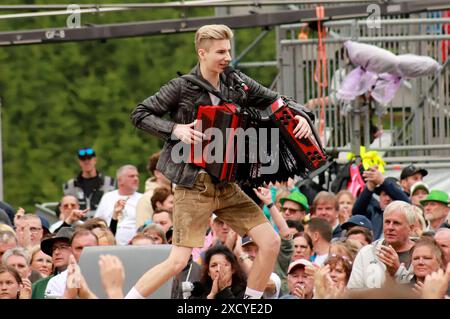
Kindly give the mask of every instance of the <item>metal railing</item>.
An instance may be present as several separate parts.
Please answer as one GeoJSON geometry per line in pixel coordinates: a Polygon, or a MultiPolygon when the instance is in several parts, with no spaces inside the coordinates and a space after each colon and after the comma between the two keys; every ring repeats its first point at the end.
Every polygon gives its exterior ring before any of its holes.
{"type": "Polygon", "coordinates": [[[58,221],[58,217],[55,211],[59,203],[57,202],[45,202],[47,203],[35,204],[36,209],[37,207],[36,213],[46,218],[49,222],[51,224],[57,221],[58,221]]]}
{"type": "MultiPolygon", "coordinates": [[[[351,149],[356,136],[361,135],[360,144],[372,149],[390,147],[386,155],[391,157],[424,156],[450,156],[450,149],[422,149],[422,145],[450,144],[450,80],[448,62],[450,50],[450,34],[446,33],[445,25],[450,23],[450,18],[427,17],[427,13],[413,18],[400,18],[382,19],[380,28],[369,29],[365,20],[353,20],[331,21],[323,23],[327,28],[327,36],[323,41],[326,46],[328,72],[327,77],[329,85],[325,90],[326,99],[325,116],[326,133],[324,137],[325,145],[331,148],[351,149]],[[430,56],[444,66],[439,75],[412,79],[405,81],[392,102],[384,107],[375,103],[359,105],[355,103],[348,105],[339,101],[335,95],[340,83],[338,72],[350,70],[340,53],[343,42],[349,39],[378,46],[397,54],[411,54],[430,56]],[[392,133],[392,140],[387,145],[383,138],[377,139],[371,144],[370,122],[392,133]],[[352,110],[345,115],[345,108],[352,110]],[[401,146],[411,146],[407,150],[401,146]]],[[[280,26],[278,30],[278,62],[280,73],[277,90],[296,99],[301,103],[311,102],[318,97],[317,85],[314,79],[317,55],[318,39],[301,40],[297,38],[300,30],[308,27],[305,23],[280,26]]],[[[319,105],[314,110],[319,115],[319,105]]]]}

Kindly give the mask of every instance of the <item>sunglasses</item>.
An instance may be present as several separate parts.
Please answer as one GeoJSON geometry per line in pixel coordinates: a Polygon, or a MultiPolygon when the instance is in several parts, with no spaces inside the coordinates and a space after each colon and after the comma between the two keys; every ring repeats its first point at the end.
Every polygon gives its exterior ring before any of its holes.
{"type": "Polygon", "coordinates": [[[299,209],[295,209],[287,207],[281,207],[281,210],[283,213],[288,211],[296,213],[294,212],[301,212],[303,211],[299,209]]]}
{"type": "Polygon", "coordinates": [[[79,149],[77,155],[78,153],[78,157],[93,157],[95,153],[93,149],[91,148],[86,148],[84,149],[79,149]]]}
{"type": "Polygon", "coordinates": [[[77,206],[77,204],[73,203],[65,203],[67,204],[63,204],[62,207],[65,208],[73,208],[77,206]]]}

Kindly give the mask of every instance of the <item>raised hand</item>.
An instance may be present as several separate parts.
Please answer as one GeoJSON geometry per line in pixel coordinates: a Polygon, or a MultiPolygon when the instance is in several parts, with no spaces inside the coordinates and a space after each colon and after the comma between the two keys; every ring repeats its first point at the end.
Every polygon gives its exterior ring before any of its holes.
{"type": "Polygon", "coordinates": [[[232,280],[232,274],[230,269],[224,266],[221,266],[219,270],[218,282],[218,286],[219,290],[220,291],[230,286],[231,286],[232,280]]]}
{"type": "Polygon", "coordinates": [[[19,208],[14,216],[14,226],[17,228],[19,226],[21,218],[25,215],[25,210],[21,207],[19,207],[19,208]]]}
{"type": "Polygon", "coordinates": [[[219,286],[220,267],[220,264],[218,267],[218,272],[211,275],[213,280],[213,282],[211,290],[207,297],[207,299],[215,299],[216,294],[220,291],[219,286]]]}
{"type": "Polygon", "coordinates": [[[312,266],[309,266],[309,265],[305,267],[305,274],[313,278],[315,276],[316,272],[320,270],[320,266],[316,264],[313,263],[312,266]]]}
{"type": "Polygon", "coordinates": [[[366,182],[369,189],[373,191],[377,185],[381,185],[384,181],[385,178],[383,174],[378,170],[378,166],[376,165],[371,167],[367,170],[363,172],[363,175],[362,175],[366,182]]]}
{"type": "Polygon", "coordinates": [[[253,190],[259,199],[266,205],[270,204],[272,201],[272,195],[269,189],[267,188],[262,187],[258,187],[258,189],[253,188],[253,190]]]}
{"type": "Polygon", "coordinates": [[[86,210],[73,209],[70,214],[65,220],[64,222],[67,224],[71,225],[75,222],[80,220],[85,217],[86,217],[86,214],[89,210],[89,208],[85,209],[86,210]]]}
{"type": "Polygon", "coordinates": [[[32,245],[31,232],[29,223],[23,222],[20,218],[17,223],[18,223],[18,226],[16,230],[17,231],[17,235],[19,246],[24,248],[31,249],[32,245]]]}
{"type": "Polygon", "coordinates": [[[424,283],[419,281],[415,283],[413,289],[414,293],[416,293],[416,295],[421,296],[422,296],[422,292],[424,285],[424,283]]]}
{"type": "Polygon", "coordinates": [[[426,276],[425,280],[423,284],[421,292],[422,298],[427,299],[440,299],[445,298],[448,286],[448,278],[450,275],[450,263],[449,263],[445,272],[441,269],[426,276]]]}
{"type": "Polygon", "coordinates": [[[22,278],[22,286],[21,284],[19,299],[31,299],[32,293],[32,286],[31,281],[27,278],[22,278]]]}
{"type": "Polygon", "coordinates": [[[305,299],[306,293],[306,287],[302,284],[299,283],[295,285],[294,289],[293,294],[301,299],[305,299]]]}
{"type": "Polygon", "coordinates": [[[75,299],[79,294],[79,289],[81,286],[81,272],[77,263],[74,256],[70,254],[69,259],[69,263],[67,269],[67,274],[66,287],[63,295],[64,299],[75,299]]]}
{"type": "Polygon", "coordinates": [[[391,245],[387,246],[382,245],[377,248],[376,254],[379,259],[386,265],[388,273],[393,277],[400,266],[400,262],[399,257],[397,253],[391,245]]]}
{"type": "Polygon", "coordinates": [[[123,288],[125,277],[125,273],[123,265],[121,261],[117,256],[109,255],[100,255],[99,262],[100,274],[103,287],[107,295],[111,299],[123,299],[123,288]]]}

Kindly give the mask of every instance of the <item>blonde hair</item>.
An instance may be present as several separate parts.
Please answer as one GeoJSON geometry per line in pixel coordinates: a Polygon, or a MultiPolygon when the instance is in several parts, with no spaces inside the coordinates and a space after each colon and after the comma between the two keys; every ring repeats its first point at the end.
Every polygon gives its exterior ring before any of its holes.
{"type": "Polygon", "coordinates": [[[314,212],[315,215],[316,208],[318,205],[326,203],[327,204],[333,204],[336,211],[339,211],[338,200],[335,194],[330,192],[324,191],[320,191],[316,196],[313,201],[312,208],[311,210],[314,212]]]}
{"type": "Polygon", "coordinates": [[[406,218],[407,221],[409,225],[414,225],[416,221],[416,214],[414,210],[412,208],[413,206],[406,202],[397,200],[390,203],[385,209],[383,215],[384,216],[383,220],[389,215],[394,212],[398,211],[402,213],[406,218]]]}
{"type": "MultiPolygon", "coordinates": [[[[413,205],[411,205],[411,210],[415,213],[416,217],[416,221],[418,221],[421,227],[421,230],[422,232],[426,231],[427,226],[426,223],[425,218],[424,218],[422,209],[420,207],[413,205]]],[[[419,235],[421,235],[420,233],[419,235]]]]}
{"type": "Polygon", "coordinates": [[[208,50],[209,48],[210,40],[231,40],[233,37],[233,33],[231,29],[227,26],[222,24],[213,24],[209,25],[204,25],[198,29],[195,35],[195,48],[197,53],[200,48],[208,50]]]}
{"type": "MultiPolygon", "coordinates": [[[[99,227],[95,227],[97,228],[93,228],[92,231],[97,237],[99,241],[104,238],[106,239],[106,243],[108,246],[112,246],[116,245],[116,240],[114,234],[107,228],[99,227]]],[[[102,241],[101,241],[102,243],[104,242],[102,241]]]]}
{"type": "Polygon", "coordinates": [[[31,264],[33,261],[33,259],[36,254],[40,251],[41,251],[40,245],[36,245],[32,247],[28,250],[31,257],[31,264]]]}
{"type": "Polygon", "coordinates": [[[162,238],[162,244],[166,244],[168,243],[167,238],[162,227],[158,224],[155,224],[153,223],[146,226],[142,232],[144,235],[152,237],[150,235],[151,231],[157,232],[156,233],[157,235],[162,238]]]}
{"type": "Polygon", "coordinates": [[[13,234],[14,234],[15,237],[16,233],[12,227],[6,224],[4,224],[0,223],[0,231],[3,232],[9,232],[13,234]]]}
{"type": "Polygon", "coordinates": [[[347,196],[351,199],[352,203],[355,203],[355,198],[351,192],[345,189],[346,190],[342,190],[337,193],[336,196],[338,203],[339,205],[339,201],[341,197],[346,195],[347,196]]]}

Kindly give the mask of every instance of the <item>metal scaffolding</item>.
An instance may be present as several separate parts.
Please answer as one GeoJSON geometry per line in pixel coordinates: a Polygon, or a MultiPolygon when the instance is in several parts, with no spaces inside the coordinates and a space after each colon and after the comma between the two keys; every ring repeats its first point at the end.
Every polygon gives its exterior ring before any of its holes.
{"type": "MultiPolygon", "coordinates": [[[[344,41],[351,40],[373,44],[386,49],[396,54],[404,54],[408,53],[430,56],[443,65],[439,75],[412,79],[405,82],[393,101],[386,106],[376,105],[374,116],[367,105],[359,105],[353,102],[350,114],[342,115],[342,109],[346,107],[342,102],[334,103],[329,99],[326,108],[325,122],[326,126],[326,144],[329,148],[344,151],[351,151],[358,155],[360,144],[375,150],[386,151],[391,158],[402,156],[429,158],[436,162],[436,156],[449,156],[450,130],[450,115],[449,50],[450,36],[442,26],[450,23],[450,18],[422,18],[382,19],[380,29],[369,29],[365,21],[358,20],[329,21],[324,23],[328,30],[328,37],[323,40],[327,49],[328,83],[327,96],[335,94],[333,87],[338,86],[337,79],[333,76],[345,64],[339,53],[344,41]],[[389,143],[384,146],[380,138],[370,145],[370,120],[383,126],[386,136],[390,136],[389,143]]],[[[298,40],[297,36],[300,29],[306,26],[302,24],[292,24],[279,27],[279,58],[280,78],[277,89],[287,95],[292,96],[303,104],[318,96],[314,75],[317,56],[318,39],[298,40]]]]}

